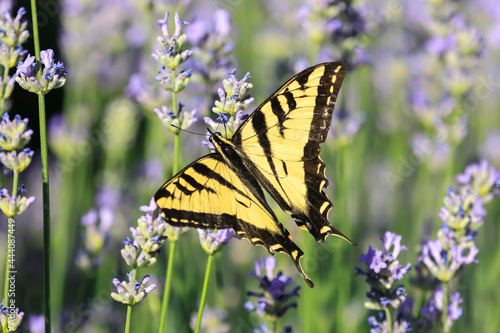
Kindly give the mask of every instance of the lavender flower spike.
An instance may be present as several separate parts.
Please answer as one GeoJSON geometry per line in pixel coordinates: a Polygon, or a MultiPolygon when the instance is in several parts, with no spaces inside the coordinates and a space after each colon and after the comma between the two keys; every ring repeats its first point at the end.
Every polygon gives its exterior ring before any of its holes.
{"type": "Polygon", "coordinates": [[[247,292],[248,296],[258,298],[255,304],[249,300],[245,304],[246,311],[254,311],[262,317],[275,321],[282,316],[291,308],[297,307],[297,303],[293,299],[299,296],[298,292],[301,286],[292,286],[293,281],[291,277],[287,277],[281,272],[274,273],[276,262],[274,257],[268,257],[254,263],[254,271],[248,273],[248,276],[255,276],[259,282],[259,292],[247,292]]]}
{"type": "Polygon", "coordinates": [[[117,278],[113,279],[113,284],[117,289],[117,293],[113,292],[111,296],[115,301],[120,302],[124,304],[133,305],[140,302],[145,297],[156,288],[156,284],[146,285],[150,278],[149,275],[144,276],[140,283],[133,280],[133,275],[131,270],[128,274],[129,282],[124,281],[120,282],[117,278]]]}
{"type": "Polygon", "coordinates": [[[168,31],[168,21],[169,15],[168,11],[165,15],[164,19],[159,20],[157,24],[161,27],[162,32],[162,36],[159,36],[157,40],[161,45],[163,50],[155,50],[152,56],[158,63],[165,67],[173,69],[177,67],[191,56],[193,52],[192,50],[182,50],[187,37],[185,34],[181,34],[182,25],[189,24],[188,22],[179,19],[179,15],[176,11],[175,16],[175,30],[172,36],[168,31]]]}
{"type": "Polygon", "coordinates": [[[488,164],[487,160],[482,160],[477,164],[472,164],[466,167],[465,172],[462,174],[457,175],[457,180],[462,186],[466,186],[473,190],[484,202],[488,202],[493,199],[494,195],[492,190],[496,186],[496,182],[499,178],[498,172],[494,166],[488,164]]]}
{"type": "Polygon", "coordinates": [[[51,49],[40,51],[41,62],[44,66],[40,80],[36,78],[37,69],[34,56],[28,56],[24,62],[20,61],[17,67],[16,76],[16,80],[23,89],[39,94],[45,94],[54,89],[61,87],[65,84],[67,71],[64,67],[63,62],[54,62],[54,53],[51,49]]]}
{"type": "Polygon", "coordinates": [[[216,231],[207,230],[201,229],[196,229],[198,230],[200,242],[204,250],[209,254],[214,254],[220,251],[223,247],[231,238],[235,238],[239,239],[232,229],[223,229],[216,231]]]}
{"type": "Polygon", "coordinates": [[[383,332],[387,331],[398,332],[407,332],[409,329],[410,316],[399,315],[406,312],[404,310],[408,303],[406,291],[403,286],[394,286],[395,282],[403,279],[404,274],[409,274],[410,266],[409,262],[406,266],[400,265],[397,258],[401,250],[406,250],[407,248],[401,245],[401,236],[391,232],[386,232],[381,240],[383,244],[383,250],[375,249],[370,245],[367,253],[362,255],[359,261],[366,264],[366,270],[356,267],[357,274],[366,276],[365,280],[370,286],[370,291],[366,293],[365,307],[374,310],[383,310],[379,314],[378,318],[373,316],[369,318],[369,322],[372,327],[372,332],[383,332]],[[389,312],[397,310],[398,314],[397,319],[388,323],[385,313],[389,312]]]}
{"type": "Polygon", "coordinates": [[[9,151],[23,149],[29,142],[34,131],[27,127],[28,122],[27,118],[23,119],[17,114],[12,121],[9,118],[8,112],[3,114],[0,124],[0,148],[4,150],[9,151]]]}
{"type": "Polygon", "coordinates": [[[19,194],[15,196],[10,196],[7,189],[4,188],[0,190],[0,208],[6,216],[11,217],[23,213],[35,200],[34,196],[29,197],[25,197],[19,194]]]}

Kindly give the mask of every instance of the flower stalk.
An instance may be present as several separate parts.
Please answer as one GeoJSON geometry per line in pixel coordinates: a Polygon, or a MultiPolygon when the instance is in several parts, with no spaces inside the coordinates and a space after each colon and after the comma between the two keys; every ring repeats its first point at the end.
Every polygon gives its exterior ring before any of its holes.
{"type": "MultiPolygon", "coordinates": [[[[45,332],[50,333],[51,329],[50,284],[50,196],[49,185],[48,162],[47,137],[46,132],[46,117],[44,95],[38,92],[39,118],[41,154],[42,174],[43,221],[43,268],[43,295],[44,303],[45,325],[45,332]]],[[[36,0],[31,0],[33,32],[36,63],[40,65],[40,49],[37,14],[36,4],[36,0]]],[[[37,73],[38,80],[40,80],[42,75],[42,69],[39,65],[37,73]]]]}
{"type": "Polygon", "coordinates": [[[48,159],[47,136],[46,115],[44,95],[53,89],[58,88],[64,85],[67,72],[61,62],[55,63],[54,58],[54,52],[51,50],[40,51],[40,47],[37,16],[36,1],[31,0],[32,19],[35,56],[33,57],[28,56],[24,62],[19,62],[16,73],[16,80],[22,88],[38,95],[40,140],[41,149],[42,177],[43,217],[44,269],[43,278],[43,290],[45,321],[45,332],[49,333],[51,331],[50,282],[50,201],[48,159]]]}
{"type": "MultiPolygon", "coordinates": [[[[176,174],[179,170],[180,142],[180,131],[188,127],[197,120],[195,116],[196,110],[189,112],[182,112],[183,103],[177,101],[177,94],[185,88],[188,83],[191,76],[191,70],[182,70],[177,73],[176,68],[186,61],[194,52],[189,49],[185,49],[186,34],[181,34],[182,26],[190,23],[180,19],[177,11],[175,14],[175,29],[172,35],[168,30],[168,20],[170,13],[167,12],[164,18],[158,21],[157,25],[161,27],[161,34],[157,39],[162,49],[156,49],[152,56],[162,67],[159,74],[156,78],[160,86],[171,94],[172,109],[169,111],[166,106],[162,106],[161,110],[155,109],[154,111],[158,116],[163,125],[174,133],[174,153],[172,169],[172,176],[176,174]]],[[[165,281],[165,286],[161,310],[161,319],[158,332],[163,333],[165,329],[166,319],[168,315],[168,305],[172,279],[173,262],[176,243],[176,239],[171,239],[170,250],[165,281]]]]}
{"type": "Polygon", "coordinates": [[[201,298],[198,311],[197,323],[196,324],[195,333],[199,333],[203,314],[203,311],[205,307],[206,298],[206,294],[208,289],[208,284],[213,258],[213,254],[209,254],[208,257],[207,263],[204,280],[201,298]]]}
{"type": "MultiPolygon", "coordinates": [[[[130,331],[130,327],[132,310],[132,306],[133,305],[129,304],[127,306],[127,313],[126,320],[125,333],[129,333],[130,331]]],[[[137,269],[134,268],[133,271],[132,280],[135,281],[137,273],[137,269]]]]}
{"type": "Polygon", "coordinates": [[[160,318],[159,333],[163,333],[165,328],[166,320],[166,315],[168,310],[168,306],[169,302],[170,292],[165,292],[167,290],[171,290],[172,275],[173,269],[173,261],[175,253],[176,244],[176,240],[170,240],[169,252],[166,277],[165,282],[165,290],[163,295],[161,313],[160,318]]]}

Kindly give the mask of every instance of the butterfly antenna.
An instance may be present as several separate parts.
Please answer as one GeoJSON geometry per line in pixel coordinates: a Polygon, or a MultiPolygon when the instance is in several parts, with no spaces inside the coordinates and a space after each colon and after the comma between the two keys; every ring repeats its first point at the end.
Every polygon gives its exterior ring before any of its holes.
{"type": "Polygon", "coordinates": [[[226,138],[227,136],[227,125],[226,127],[227,121],[227,117],[225,117],[225,116],[221,114],[222,118],[222,120],[224,127],[226,138]]]}
{"type": "Polygon", "coordinates": [[[175,125],[171,124],[171,126],[181,131],[195,135],[205,136],[205,134],[198,133],[189,131],[185,129],[183,129],[175,125]]]}
{"type": "MultiPolygon", "coordinates": [[[[227,118],[228,117],[224,116],[224,112],[225,102],[221,111],[220,113],[219,111],[219,118],[223,124],[226,136],[227,136],[227,125],[226,127],[227,122],[227,118]]],[[[227,98],[227,92],[224,92],[224,100],[228,99],[227,98]]],[[[216,131],[217,130],[219,125],[218,123],[216,131]]]]}

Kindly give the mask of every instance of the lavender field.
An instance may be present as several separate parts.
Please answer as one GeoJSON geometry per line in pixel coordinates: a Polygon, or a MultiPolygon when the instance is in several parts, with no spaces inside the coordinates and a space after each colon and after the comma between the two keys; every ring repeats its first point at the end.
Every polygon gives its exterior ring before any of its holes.
{"type": "Polygon", "coordinates": [[[212,1],[46,0],[36,1],[0,0],[0,162],[0,273],[2,277],[0,321],[1,332],[358,332],[387,333],[410,332],[500,332],[500,198],[500,3],[496,0],[429,0],[349,1],[327,0],[286,1],[216,0],[212,1]],[[268,196],[270,207],[304,253],[300,263],[315,286],[311,289],[288,257],[280,252],[274,256],[228,229],[175,228],[162,218],[154,197],[160,187],[181,169],[214,149],[206,129],[231,137],[248,116],[293,75],[319,63],[342,62],[347,67],[326,141],[320,146],[329,185],[325,191],[333,204],[328,220],[360,249],[337,237],[328,237],[325,243],[317,242],[268,196]]]}

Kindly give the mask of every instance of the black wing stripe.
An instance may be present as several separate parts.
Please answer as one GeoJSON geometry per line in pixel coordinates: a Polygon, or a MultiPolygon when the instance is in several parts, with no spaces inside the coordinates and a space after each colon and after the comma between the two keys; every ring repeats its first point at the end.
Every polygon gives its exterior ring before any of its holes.
{"type": "MultiPolygon", "coordinates": [[[[242,192],[241,190],[237,188],[225,178],[221,175],[213,170],[209,169],[205,164],[197,163],[192,166],[195,171],[200,174],[206,177],[216,181],[222,186],[234,191],[250,200],[246,193],[242,192]]],[[[216,192],[212,189],[204,186],[201,187],[213,193],[216,192]]]]}
{"type": "MultiPolygon", "coordinates": [[[[260,108],[259,110],[255,111],[253,115],[252,123],[254,131],[257,133],[260,146],[262,147],[263,151],[267,152],[266,157],[268,163],[277,182],[280,186],[284,194],[286,194],[285,190],[284,190],[277,172],[274,162],[272,154],[271,144],[267,134],[266,118],[260,108]]],[[[253,170],[258,170],[258,168],[254,168],[253,170]]],[[[263,179],[260,176],[259,179],[263,179]]]]}
{"type": "Polygon", "coordinates": [[[286,117],[285,113],[276,95],[271,100],[271,105],[272,111],[276,116],[278,119],[279,132],[282,138],[283,136],[284,138],[284,128],[285,130],[284,124],[286,117]]]}
{"type": "Polygon", "coordinates": [[[287,88],[286,89],[283,95],[284,95],[287,101],[288,109],[288,110],[292,110],[296,109],[297,103],[291,91],[287,88]]]}
{"type": "Polygon", "coordinates": [[[218,227],[216,228],[222,229],[233,228],[237,218],[233,215],[224,213],[220,214],[215,214],[201,213],[187,210],[171,209],[166,210],[162,210],[163,214],[162,215],[170,225],[181,227],[191,227],[205,229],[218,227]]]}
{"type": "MultiPolygon", "coordinates": [[[[258,110],[254,112],[252,120],[252,125],[254,130],[257,134],[259,143],[264,151],[271,151],[271,144],[269,139],[267,135],[267,129],[266,120],[265,116],[261,110],[258,110]]],[[[271,156],[267,153],[267,159],[270,166],[274,174],[276,174],[276,166],[275,166],[271,156]]]]}
{"type": "Polygon", "coordinates": [[[309,81],[309,77],[312,72],[315,68],[313,67],[308,69],[306,69],[303,73],[302,71],[302,75],[297,77],[296,80],[299,84],[301,88],[299,89],[304,90],[308,87],[306,87],[306,83],[309,81]]]}
{"type": "Polygon", "coordinates": [[[185,181],[196,190],[200,190],[203,189],[203,184],[202,184],[197,181],[191,176],[186,174],[182,174],[179,178],[185,181]]]}
{"type": "Polygon", "coordinates": [[[183,194],[188,195],[192,193],[194,191],[190,190],[189,190],[184,186],[178,182],[177,185],[177,189],[181,191],[183,194]]]}

